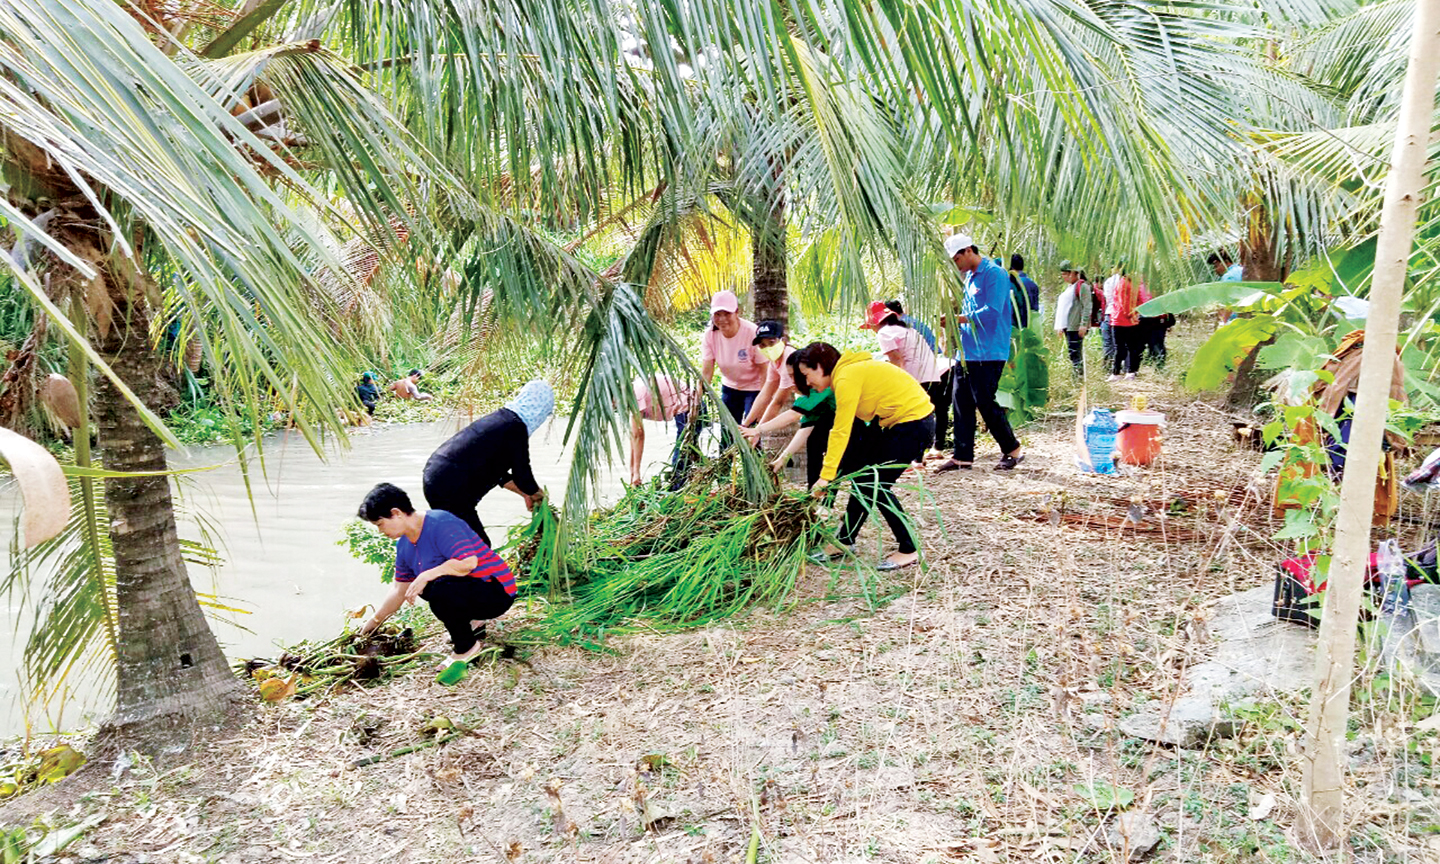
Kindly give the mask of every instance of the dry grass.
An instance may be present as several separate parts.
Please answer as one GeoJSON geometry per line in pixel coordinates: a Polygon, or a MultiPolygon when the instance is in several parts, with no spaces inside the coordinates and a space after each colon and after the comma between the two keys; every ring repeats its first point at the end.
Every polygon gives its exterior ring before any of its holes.
{"type": "MultiPolygon", "coordinates": [[[[1184,668],[1207,654],[1205,619],[1215,598],[1267,582],[1282,551],[1269,538],[1266,485],[1251,482],[1260,455],[1233,447],[1228,421],[1213,409],[1177,396],[1165,380],[1114,387],[1115,397],[1143,391],[1170,419],[1163,466],[1116,479],[1080,476],[1072,470],[1073,425],[1059,418],[1026,430],[1029,458],[1013,476],[981,470],[924,479],[905,499],[922,520],[928,568],[885,577],[871,572],[811,573],[799,606],[689,633],[627,637],[608,655],[553,648],[477,670],[456,689],[440,688],[426,675],[313,701],[260,707],[243,733],[207,746],[193,762],[159,774],[139,766],[72,805],[75,816],[103,809],[109,818],[77,847],[93,860],[170,862],[745,861],[753,840],[758,861],[1110,862],[1125,857],[1106,843],[1109,815],[1074,789],[1100,780],[1135,794],[1134,806],[1153,816],[1166,836],[1153,859],[1178,862],[1302,861],[1293,826],[1299,783],[1295,698],[1261,705],[1241,736],[1203,751],[1177,751],[1127,739],[1114,723],[1144,703],[1175,697],[1184,668]],[[417,729],[442,714],[469,730],[447,743],[357,769],[354,760],[418,743],[417,729]],[[1150,512],[1139,526],[1120,523],[1137,495],[1150,512]],[[1267,817],[1251,820],[1248,810],[1269,793],[1278,803],[1267,817]]],[[[1403,762],[1406,729],[1382,728],[1393,713],[1360,712],[1351,807],[1353,861],[1435,861],[1433,776],[1413,758],[1403,762]]],[[[879,550],[874,524],[861,541],[879,550]]]]}

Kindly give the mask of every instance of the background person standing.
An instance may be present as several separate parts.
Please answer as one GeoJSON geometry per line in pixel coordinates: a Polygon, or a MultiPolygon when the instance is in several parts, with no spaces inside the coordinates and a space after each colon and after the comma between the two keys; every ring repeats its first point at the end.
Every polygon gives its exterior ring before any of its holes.
{"type": "Polygon", "coordinates": [[[936,432],[933,446],[936,451],[943,451],[948,447],[952,396],[952,365],[950,359],[941,352],[937,338],[932,328],[916,317],[906,314],[899,298],[886,301],[886,306],[900,316],[900,321],[918,332],[936,357],[940,372],[939,380],[923,385],[934,406],[936,418],[936,432]]]}
{"type": "Polygon", "coordinates": [[[1056,331],[1062,334],[1066,342],[1069,358],[1076,375],[1083,378],[1084,371],[1083,340],[1089,328],[1093,312],[1094,298],[1091,288],[1082,278],[1082,274],[1068,260],[1061,263],[1061,274],[1066,286],[1057,297],[1057,301],[1054,326],[1056,331]]]}
{"type": "Polygon", "coordinates": [[[1023,460],[1020,444],[1011,428],[1006,411],[996,400],[999,383],[1010,354],[1012,324],[1011,281],[1006,270],[980,254],[972,239],[967,234],[955,234],[945,241],[945,252],[961,271],[969,275],[964,295],[959,330],[963,359],[953,367],[953,405],[955,413],[955,440],[953,457],[940,465],[936,472],[973,468],[977,409],[1000,448],[1002,455],[996,470],[1011,470],[1023,460]]]}
{"type": "Polygon", "coordinates": [[[740,317],[738,313],[738,300],[734,292],[726,290],[715,293],[711,303],[711,326],[701,340],[701,380],[709,384],[718,365],[721,377],[721,402],[737,424],[746,418],[764,385],[766,360],[755,345],[757,328],[754,323],[740,317]]]}
{"type": "Polygon", "coordinates": [[[1140,366],[1145,340],[1144,330],[1141,324],[1138,308],[1141,304],[1138,289],[1122,268],[1116,274],[1119,278],[1115,293],[1115,303],[1111,310],[1111,323],[1116,347],[1110,380],[1119,379],[1123,369],[1126,380],[1135,378],[1140,366]]]}

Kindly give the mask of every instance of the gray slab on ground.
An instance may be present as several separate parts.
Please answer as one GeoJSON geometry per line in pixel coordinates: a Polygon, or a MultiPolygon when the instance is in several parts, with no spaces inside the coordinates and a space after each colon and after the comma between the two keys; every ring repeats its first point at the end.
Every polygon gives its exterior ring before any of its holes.
{"type": "Polygon", "coordinates": [[[1182,747],[1198,747],[1210,738],[1233,734],[1234,724],[1221,715],[1222,706],[1252,695],[1293,691],[1309,685],[1314,669],[1315,632],[1307,627],[1278,620],[1270,614],[1274,587],[1263,586],[1220,599],[1209,623],[1210,638],[1215,648],[1211,659],[1187,669],[1183,691],[1171,706],[1155,705],[1120,721],[1119,729],[1127,735],[1182,747]]]}

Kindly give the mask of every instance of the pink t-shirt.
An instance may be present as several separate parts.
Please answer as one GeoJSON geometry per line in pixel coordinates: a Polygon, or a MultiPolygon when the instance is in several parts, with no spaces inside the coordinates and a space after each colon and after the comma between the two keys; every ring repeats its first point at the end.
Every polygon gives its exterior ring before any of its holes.
{"type": "Polygon", "coordinates": [[[754,343],[757,327],[754,323],[741,318],[739,328],[735,336],[728,338],[712,326],[703,336],[701,346],[701,361],[715,360],[720,371],[722,383],[732,389],[746,391],[760,391],[765,379],[765,366],[767,362],[754,343]]]}
{"type": "Polygon", "coordinates": [[[687,389],[678,387],[667,375],[656,375],[655,384],[658,391],[658,401],[644,376],[637,376],[632,383],[634,393],[643,418],[649,420],[670,420],[678,413],[682,413],[689,409],[690,393],[687,389]]]}
{"type": "Polygon", "coordinates": [[[912,328],[892,324],[880,326],[877,334],[882,352],[887,354],[892,351],[900,350],[903,368],[922,385],[940,380],[941,372],[936,356],[925,341],[922,335],[912,328]]]}
{"type": "Polygon", "coordinates": [[[795,387],[790,365],[786,362],[797,349],[786,344],[781,356],[777,361],[771,362],[767,361],[766,380],[767,385],[772,380],[778,381],[777,393],[795,387]]]}

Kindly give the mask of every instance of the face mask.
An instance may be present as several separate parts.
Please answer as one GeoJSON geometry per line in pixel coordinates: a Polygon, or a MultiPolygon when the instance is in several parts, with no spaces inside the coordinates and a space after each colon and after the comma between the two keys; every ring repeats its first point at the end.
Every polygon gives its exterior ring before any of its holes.
{"type": "Polygon", "coordinates": [[[767,347],[760,347],[759,350],[762,355],[772,362],[779,360],[783,353],[785,347],[783,342],[777,342],[767,347]]]}

